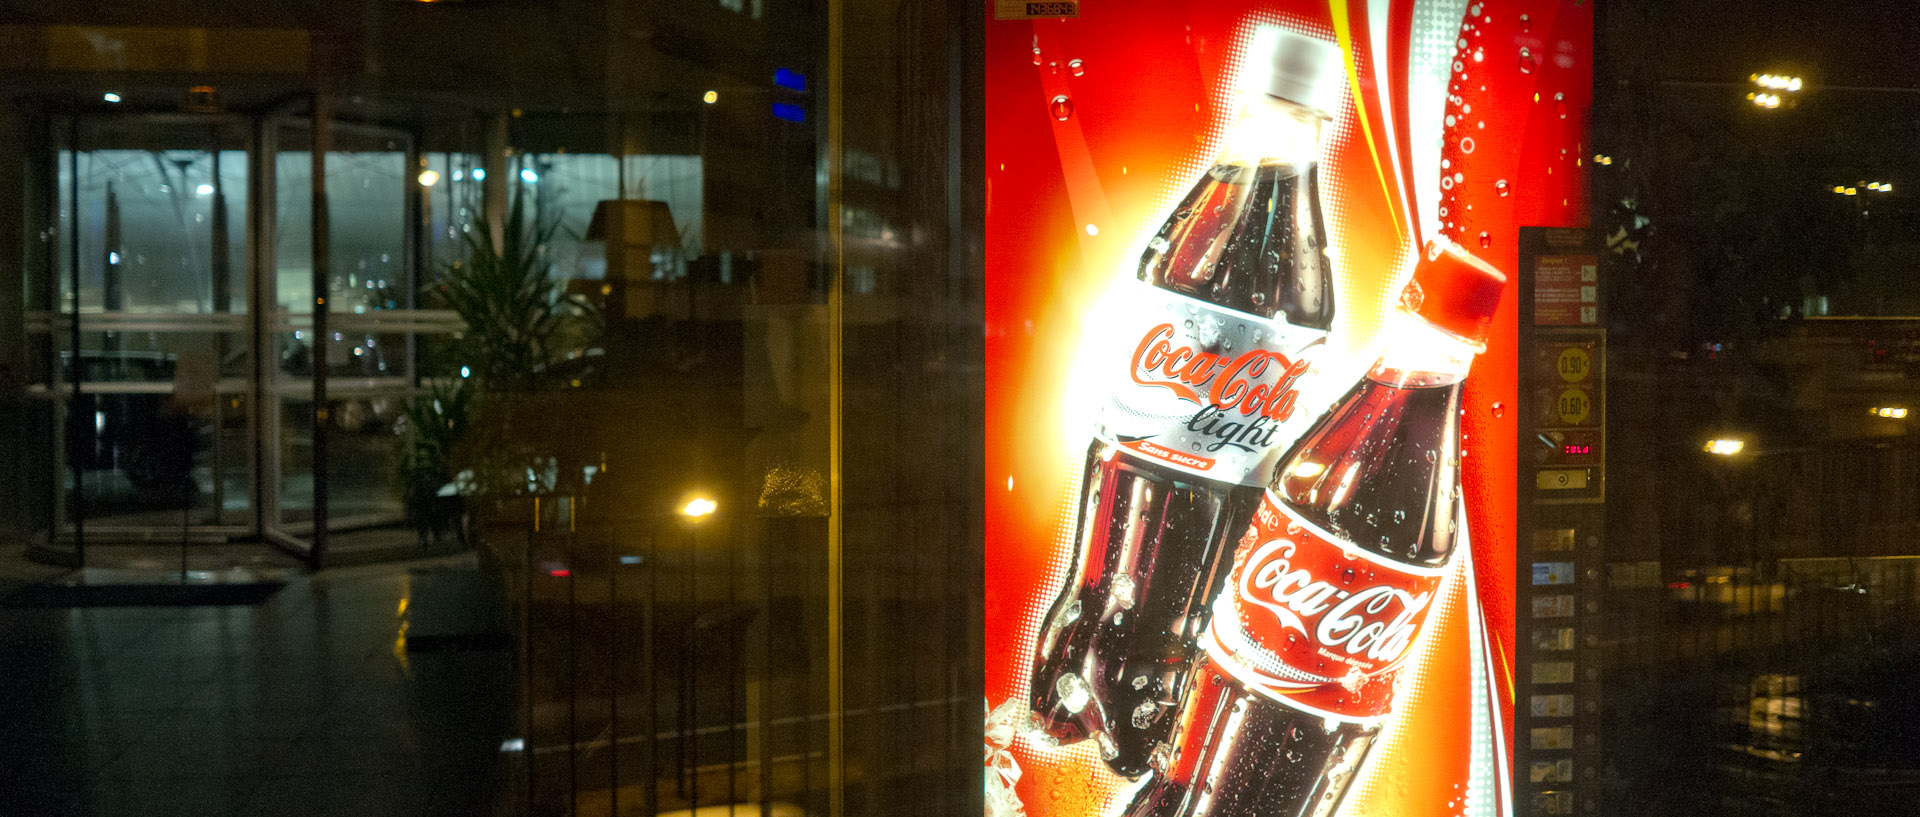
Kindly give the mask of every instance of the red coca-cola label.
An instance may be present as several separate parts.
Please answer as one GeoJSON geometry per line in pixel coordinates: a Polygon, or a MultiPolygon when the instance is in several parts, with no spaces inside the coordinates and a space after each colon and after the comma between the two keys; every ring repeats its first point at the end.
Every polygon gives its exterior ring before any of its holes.
{"type": "Polygon", "coordinates": [[[1339,720],[1369,723],[1391,712],[1394,678],[1417,644],[1446,568],[1404,564],[1367,552],[1305,520],[1287,508],[1269,490],[1239,546],[1228,584],[1217,601],[1205,647],[1222,670],[1253,690],[1299,709],[1339,720]]]}
{"type": "Polygon", "coordinates": [[[1236,355],[1199,349],[1181,342],[1172,323],[1163,323],[1149,329],[1134,351],[1130,377],[1139,385],[1166,388],[1182,398],[1202,406],[1210,406],[1222,414],[1236,413],[1245,417],[1259,416],[1278,423],[1291,419],[1299,395],[1295,383],[1311,368],[1309,359],[1291,359],[1281,352],[1257,348],[1236,355]]]}
{"type": "Polygon", "coordinates": [[[1320,375],[1316,349],[1325,343],[1326,332],[1272,320],[1266,320],[1136,282],[1113,313],[1113,326],[1101,330],[1106,341],[1127,355],[1125,363],[1114,358],[1115,376],[1099,411],[1097,435],[1143,457],[1198,475],[1235,484],[1262,485],[1274,459],[1311,420],[1307,408],[1316,405],[1320,375]],[[1119,366],[1126,365],[1126,376],[1119,377],[1119,366]]]}

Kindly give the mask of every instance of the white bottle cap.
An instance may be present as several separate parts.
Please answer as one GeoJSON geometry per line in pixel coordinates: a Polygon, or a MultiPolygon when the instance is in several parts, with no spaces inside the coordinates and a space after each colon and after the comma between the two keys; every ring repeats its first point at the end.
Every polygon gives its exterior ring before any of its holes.
{"type": "Polygon", "coordinates": [[[1329,41],[1269,26],[1255,37],[1256,46],[1249,58],[1255,72],[1263,62],[1268,70],[1263,90],[1269,95],[1287,100],[1318,111],[1330,118],[1337,114],[1346,94],[1347,79],[1343,54],[1338,45],[1329,41]]]}

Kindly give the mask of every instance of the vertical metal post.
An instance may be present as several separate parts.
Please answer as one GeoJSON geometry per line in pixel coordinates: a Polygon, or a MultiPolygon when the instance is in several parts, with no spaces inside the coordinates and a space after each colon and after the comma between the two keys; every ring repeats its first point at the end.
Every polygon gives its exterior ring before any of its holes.
{"type": "Polygon", "coordinates": [[[539,501],[537,497],[533,501],[533,516],[525,537],[523,558],[522,663],[524,668],[522,750],[526,768],[527,786],[526,813],[533,814],[536,810],[537,777],[535,772],[536,754],[534,702],[535,681],[534,642],[532,635],[534,566],[534,551],[539,519],[539,501]]]}
{"type": "Polygon", "coordinates": [[[608,695],[610,758],[610,801],[609,814],[617,817],[619,813],[621,735],[619,727],[619,708],[621,652],[620,647],[620,602],[618,579],[621,565],[616,546],[617,535],[610,528],[607,532],[607,563],[609,574],[609,666],[608,695]]]}
{"type": "Polygon", "coordinates": [[[85,469],[79,434],[87,427],[82,416],[82,384],[86,377],[82,345],[80,314],[81,263],[80,259],[79,146],[78,142],[79,130],[78,117],[69,118],[69,213],[68,248],[71,307],[69,318],[71,389],[69,409],[67,448],[68,468],[73,480],[73,488],[69,498],[71,516],[73,520],[76,559],[80,567],[86,565],[84,496],[85,492],[85,469]]]}
{"type": "Polygon", "coordinates": [[[844,585],[843,449],[844,437],[844,241],[843,218],[844,196],[844,135],[845,0],[828,0],[828,110],[826,158],[828,262],[829,494],[827,551],[828,619],[827,690],[829,817],[844,817],[846,810],[845,794],[844,585]]]}
{"type": "MultiPolygon", "coordinates": [[[[737,771],[736,754],[738,747],[737,733],[738,711],[737,691],[744,662],[742,654],[745,648],[745,625],[742,621],[740,631],[729,630],[727,696],[727,808],[729,817],[734,817],[737,798],[736,775],[737,771]]],[[[736,583],[738,539],[723,532],[720,538],[726,550],[726,589],[728,616],[735,616],[733,606],[736,601],[736,583]]]]}
{"type": "Polygon", "coordinates": [[[645,814],[654,815],[659,812],[658,763],[658,670],[655,651],[655,617],[658,595],[658,547],[659,532],[657,523],[649,534],[644,562],[647,583],[642,636],[642,660],[647,672],[645,688],[646,716],[644,721],[647,748],[644,780],[645,814]]]}
{"type": "Polygon", "coordinates": [[[700,718],[698,675],[699,644],[698,627],[700,620],[698,561],[699,546],[697,522],[690,522],[688,531],[689,551],[688,579],[686,583],[689,601],[688,610],[692,617],[687,628],[685,653],[682,674],[687,706],[682,748],[689,780],[689,808],[697,816],[700,802],[699,789],[699,740],[700,718]]]}
{"type": "Polygon", "coordinates": [[[312,324],[312,404],[311,408],[313,525],[307,563],[310,570],[323,568],[328,536],[328,424],[330,420],[327,387],[327,366],[331,338],[328,323],[330,284],[330,230],[325,161],[331,146],[332,95],[324,91],[315,92],[310,123],[311,192],[312,324]]]}
{"type": "MultiPolygon", "coordinates": [[[[210,148],[212,185],[210,226],[210,298],[212,311],[220,316],[231,313],[231,265],[228,214],[222,177],[220,127],[215,126],[212,131],[212,144],[210,148]]],[[[210,442],[210,455],[212,463],[212,523],[224,523],[225,473],[223,458],[223,442],[226,408],[217,384],[213,391],[212,417],[214,429],[210,442]]],[[[225,330],[216,331],[213,339],[215,384],[220,381],[220,369],[226,358],[230,340],[225,330]]]]}
{"type": "Polygon", "coordinates": [[[568,652],[567,682],[568,688],[568,753],[569,797],[566,812],[569,816],[576,814],[579,794],[578,764],[579,756],[578,733],[578,649],[579,629],[577,615],[577,592],[578,554],[573,522],[574,516],[573,497],[568,497],[568,531],[564,540],[568,546],[565,560],[566,572],[568,628],[567,646],[568,652]]]}

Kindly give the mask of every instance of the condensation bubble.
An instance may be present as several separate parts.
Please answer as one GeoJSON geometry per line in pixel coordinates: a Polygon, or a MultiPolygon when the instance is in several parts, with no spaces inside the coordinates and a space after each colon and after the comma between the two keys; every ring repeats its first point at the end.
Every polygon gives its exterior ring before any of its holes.
{"type": "Polygon", "coordinates": [[[1474,140],[1470,137],[1463,137],[1459,144],[1460,152],[1468,154],[1473,152],[1475,148],[1474,140]]]}
{"type": "Polygon", "coordinates": [[[1069,61],[1068,66],[1070,73],[1074,76],[1083,76],[1085,70],[1084,65],[1081,59],[1076,58],[1069,61]]]}

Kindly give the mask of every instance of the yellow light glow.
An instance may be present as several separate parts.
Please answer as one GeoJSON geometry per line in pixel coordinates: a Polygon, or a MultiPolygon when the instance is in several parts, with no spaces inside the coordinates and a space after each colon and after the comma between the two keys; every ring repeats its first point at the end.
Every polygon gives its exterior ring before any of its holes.
{"type": "Polygon", "coordinates": [[[1857,188],[1849,186],[1844,189],[1844,194],[1850,196],[1857,195],[1857,188]]]}
{"type": "Polygon", "coordinates": [[[432,187],[436,185],[440,179],[440,174],[433,170],[429,169],[421,172],[417,177],[418,183],[423,187],[432,187]]]}
{"type": "Polygon", "coordinates": [[[1896,419],[1904,419],[1908,413],[1908,409],[1904,407],[1879,407],[1870,410],[1870,413],[1883,418],[1896,419]]]}
{"type": "Polygon", "coordinates": [[[710,90],[705,92],[702,98],[704,103],[711,105],[717,103],[719,96],[717,92],[718,91],[710,90]]]}
{"type": "Polygon", "coordinates": [[[1733,456],[1739,454],[1744,448],[1744,441],[1737,439],[1715,439],[1707,442],[1703,450],[1707,453],[1723,456],[1733,456]]]}
{"type": "Polygon", "coordinates": [[[1294,466],[1291,472],[1293,476],[1300,478],[1312,478],[1324,472],[1325,468],[1324,464],[1303,460],[1294,466]]]}
{"type": "Polygon", "coordinates": [[[1839,194],[1844,194],[1846,189],[1844,186],[1839,186],[1837,185],[1832,188],[1832,192],[1839,194]]]}
{"type": "Polygon", "coordinates": [[[682,513],[689,517],[698,518],[710,515],[718,508],[713,500],[703,497],[699,497],[688,502],[682,509],[682,513]]]}

